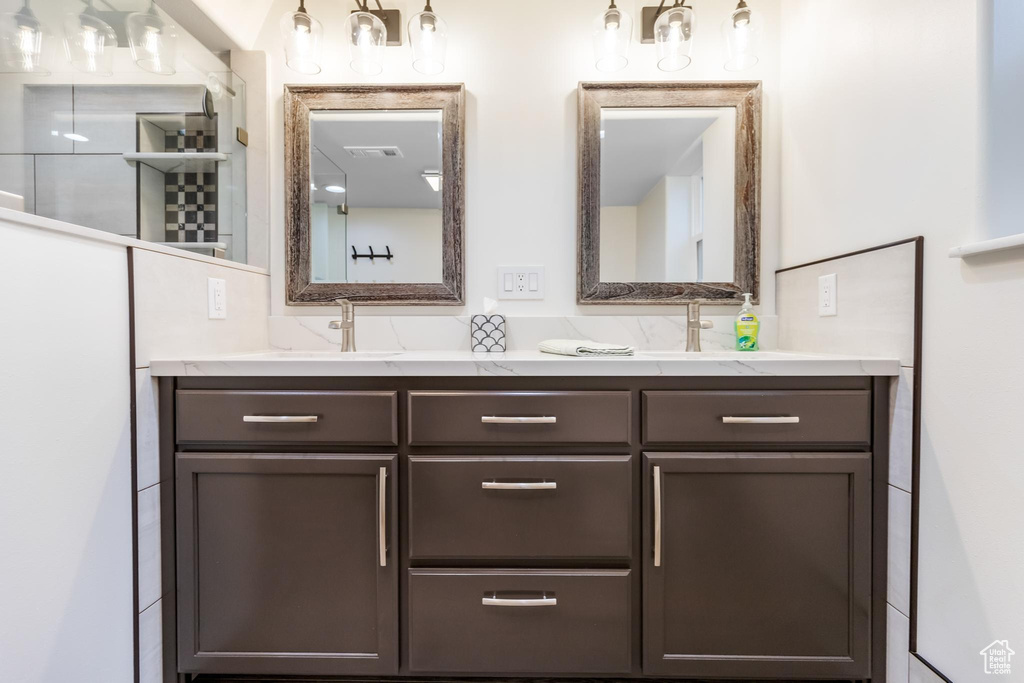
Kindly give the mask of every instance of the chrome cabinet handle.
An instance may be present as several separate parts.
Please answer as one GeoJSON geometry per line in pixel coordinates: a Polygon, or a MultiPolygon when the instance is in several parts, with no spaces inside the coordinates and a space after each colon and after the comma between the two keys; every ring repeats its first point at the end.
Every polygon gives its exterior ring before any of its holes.
{"type": "Polygon", "coordinates": [[[553,606],[557,605],[557,599],[553,597],[536,598],[528,599],[509,599],[493,597],[482,597],[482,604],[486,606],[534,607],[535,606],[553,606]]]}
{"type": "Polygon", "coordinates": [[[482,489],[499,490],[550,490],[557,489],[557,481],[531,482],[509,482],[483,481],[481,485],[482,489]]]}
{"type": "Polygon", "coordinates": [[[315,415],[243,415],[243,422],[248,423],[316,423],[319,417],[315,415]]]}
{"type": "Polygon", "coordinates": [[[774,416],[752,417],[743,417],[723,416],[722,421],[726,424],[795,424],[800,422],[799,416],[774,416]]]}
{"type": "Polygon", "coordinates": [[[654,527],[654,537],[653,541],[654,551],[654,567],[661,567],[662,543],[662,494],[661,471],[660,466],[656,465],[653,468],[654,527]]]}
{"type": "Polygon", "coordinates": [[[387,478],[387,467],[380,467],[379,471],[378,484],[379,488],[378,495],[379,505],[378,509],[379,535],[379,563],[381,567],[387,567],[387,513],[386,498],[387,488],[386,484],[387,478]]]}
{"type": "Polygon", "coordinates": [[[556,416],[481,416],[481,422],[485,424],[554,424],[558,421],[556,416]]]}

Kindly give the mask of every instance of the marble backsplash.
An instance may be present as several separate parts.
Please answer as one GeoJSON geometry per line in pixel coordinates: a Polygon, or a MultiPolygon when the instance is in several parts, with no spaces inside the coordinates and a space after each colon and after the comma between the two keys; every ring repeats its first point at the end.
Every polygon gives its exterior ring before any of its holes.
{"type": "MultiPolygon", "coordinates": [[[[685,349],[686,331],[686,316],[623,316],[509,317],[507,321],[507,351],[536,350],[539,341],[556,338],[583,339],[634,346],[637,350],[664,351],[685,349]]],[[[395,351],[470,350],[470,316],[401,316],[359,315],[357,308],[356,327],[356,342],[358,350],[375,351],[395,351]]],[[[333,316],[270,316],[269,321],[269,341],[272,349],[305,351],[338,350],[342,331],[327,328],[333,316]]],[[[702,331],[702,349],[711,351],[734,350],[734,316],[705,316],[714,323],[713,329],[702,331]]],[[[761,316],[760,348],[764,350],[777,349],[778,327],[777,316],[761,316]]]]}

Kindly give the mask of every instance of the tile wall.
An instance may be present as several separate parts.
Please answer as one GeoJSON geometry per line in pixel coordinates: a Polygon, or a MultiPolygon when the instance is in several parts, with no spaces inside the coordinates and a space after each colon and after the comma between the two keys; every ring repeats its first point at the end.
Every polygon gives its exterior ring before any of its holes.
{"type": "Polygon", "coordinates": [[[861,354],[900,358],[900,376],[891,385],[891,415],[889,487],[887,661],[887,682],[907,683],[910,673],[909,634],[910,625],[911,537],[914,377],[918,360],[915,354],[915,328],[917,269],[917,242],[908,242],[898,245],[780,272],[776,276],[776,303],[779,320],[778,341],[780,348],[797,351],[861,354]],[[821,317],[817,314],[818,277],[836,273],[837,316],[821,317]]]}
{"type": "Polygon", "coordinates": [[[134,286],[136,426],[139,584],[139,637],[140,683],[163,683],[165,668],[172,669],[174,663],[163,658],[165,618],[164,601],[174,600],[174,587],[162,583],[163,568],[173,557],[161,547],[160,519],[173,511],[173,483],[169,470],[161,469],[158,427],[159,405],[158,381],[150,375],[149,364],[152,359],[181,354],[243,352],[267,349],[268,343],[266,322],[269,310],[269,276],[244,266],[223,265],[135,248],[133,252],[134,286]],[[208,319],[206,291],[209,277],[224,278],[227,286],[228,316],[224,321],[208,319]]]}

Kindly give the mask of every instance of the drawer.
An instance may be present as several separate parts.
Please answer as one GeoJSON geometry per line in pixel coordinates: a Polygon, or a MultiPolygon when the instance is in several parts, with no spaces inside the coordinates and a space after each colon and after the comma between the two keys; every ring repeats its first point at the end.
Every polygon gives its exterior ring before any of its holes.
{"type": "Polygon", "coordinates": [[[627,559],[631,556],[631,526],[632,472],[630,456],[413,456],[409,457],[409,546],[411,560],[468,559],[472,560],[596,558],[627,559]]]}
{"type": "Polygon", "coordinates": [[[277,445],[288,444],[326,444],[397,445],[397,392],[379,391],[256,391],[178,390],[176,419],[177,439],[180,444],[199,443],[206,444],[235,443],[277,445]]]}
{"type": "Polygon", "coordinates": [[[623,673],[630,672],[631,622],[630,574],[628,570],[473,570],[411,569],[409,604],[409,666],[412,673],[533,674],[565,673],[578,674],[623,673]]]}
{"type": "Polygon", "coordinates": [[[445,392],[411,391],[409,395],[409,440],[411,445],[510,444],[601,443],[627,446],[630,442],[631,410],[631,396],[629,391],[565,391],[545,392],[455,391],[445,392]]]}
{"type": "Polygon", "coordinates": [[[795,390],[791,391],[655,391],[643,392],[643,437],[646,444],[713,444],[811,446],[834,444],[849,447],[867,447],[871,441],[871,396],[868,390],[795,390]]]}

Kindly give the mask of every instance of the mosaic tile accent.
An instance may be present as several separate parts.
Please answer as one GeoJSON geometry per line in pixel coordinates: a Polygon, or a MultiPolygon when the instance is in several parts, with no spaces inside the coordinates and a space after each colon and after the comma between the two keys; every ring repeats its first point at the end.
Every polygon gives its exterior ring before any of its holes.
{"type": "MultiPolygon", "coordinates": [[[[165,173],[165,242],[218,242],[217,213],[218,188],[216,167],[210,166],[212,170],[180,173],[165,173]]],[[[216,152],[216,131],[186,130],[165,133],[165,150],[169,152],[216,152]]]]}

